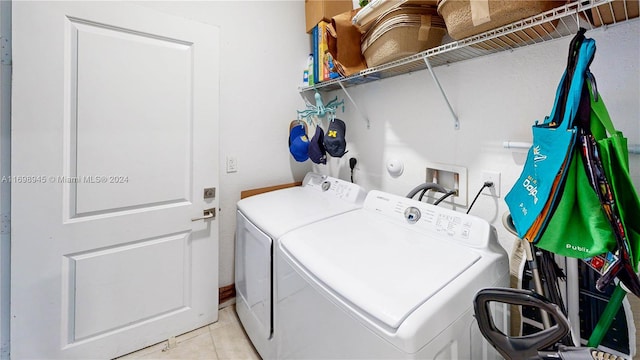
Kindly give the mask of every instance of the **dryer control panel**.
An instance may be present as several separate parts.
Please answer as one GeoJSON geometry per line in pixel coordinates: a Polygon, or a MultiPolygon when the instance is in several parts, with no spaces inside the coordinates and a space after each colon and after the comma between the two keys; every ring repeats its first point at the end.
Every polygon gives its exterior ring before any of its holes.
{"type": "Polygon", "coordinates": [[[340,199],[353,203],[362,203],[366,196],[366,192],[363,188],[356,184],[339,179],[328,176],[310,172],[305,177],[303,181],[302,186],[308,189],[316,190],[323,193],[328,197],[340,199]]]}
{"type": "Polygon", "coordinates": [[[422,231],[430,235],[445,239],[456,240],[468,246],[481,248],[488,246],[490,237],[493,233],[489,224],[486,220],[474,216],[407,198],[383,192],[372,190],[365,199],[364,208],[392,219],[406,226],[414,227],[418,231],[422,231]]]}

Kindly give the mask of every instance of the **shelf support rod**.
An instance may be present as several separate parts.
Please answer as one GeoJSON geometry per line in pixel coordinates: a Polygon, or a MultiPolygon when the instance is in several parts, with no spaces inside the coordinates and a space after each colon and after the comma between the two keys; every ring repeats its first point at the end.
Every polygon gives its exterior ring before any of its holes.
{"type": "Polygon", "coordinates": [[[363,113],[350,95],[342,83],[343,82],[338,82],[338,83],[347,97],[355,108],[356,110],[366,123],[367,130],[368,129],[370,129],[370,122],[368,118],[363,113]]]}
{"type": "Polygon", "coordinates": [[[440,83],[437,78],[429,61],[427,57],[422,58],[426,64],[429,71],[431,75],[439,89],[449,109],[454,120],[454,128],[459,131],[459,120],[452,107],[440,83]]]}
{"type": "Polygon", "coordinates": [[[304,92],[299,92],[300,95],[302,99],[305,103],[305,105],[310,104],[312,103],[305,97],[304,92]]]}

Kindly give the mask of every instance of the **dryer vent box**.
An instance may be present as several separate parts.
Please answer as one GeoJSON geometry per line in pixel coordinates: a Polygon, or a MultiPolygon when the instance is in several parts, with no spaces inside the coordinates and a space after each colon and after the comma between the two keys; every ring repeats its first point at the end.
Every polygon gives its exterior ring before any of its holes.
{"type": "MultiPolygon", "coordinates": [[[[433,182],[438,184],[447,189],[456,189],[457,193],[445,199],[443,202],[464,207],[467,207],[467,171],[466,167],[459,166],[455,165],[435,163],[428,163],[426,169],[426,182],[433,182]]],[[[435,201],[445,194],[432,190],[426,192],[426,196],[434,201],[435,201]]]]}

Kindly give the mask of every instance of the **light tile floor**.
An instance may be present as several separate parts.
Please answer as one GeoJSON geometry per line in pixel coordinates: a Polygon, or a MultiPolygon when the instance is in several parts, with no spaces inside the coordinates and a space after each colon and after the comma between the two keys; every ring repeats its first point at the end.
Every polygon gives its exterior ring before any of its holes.
{"type": "Polygon", "coordinates": [[[169,341],[165,341],[119,358],[117,360],[142,359],[148,359],[215,360],[239,359],[256,360],[261,360],[244,331],[235,311],[235,305],[230,305],[219,310],[219,318],[217,322],[182,335],[175,338],[175,344],[169,345],[169,341]]]}

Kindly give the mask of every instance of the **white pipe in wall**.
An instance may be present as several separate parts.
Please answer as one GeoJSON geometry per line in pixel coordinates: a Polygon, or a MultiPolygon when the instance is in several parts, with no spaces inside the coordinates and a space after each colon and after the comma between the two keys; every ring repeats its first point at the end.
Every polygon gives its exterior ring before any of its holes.
{"type": "Polygon", "coordinates": [[[530,148],[532,144],[530,143],[524,142],[508,141],[504,141],[503,143],[503,147],[509,149],[528,149],[530,148]]]}
{"type": "MultiPolygon", "coordinates": [[[[528,150],[532,145],[532,143],[524,142],[508,141],[504,141],[503,143],[503,147],[509,149],[526,149],[528,150]]],[[[628,145],[628,150],[630,154],[640,154],[640,144],[631,144],[633,145],[628,145]]]]}

